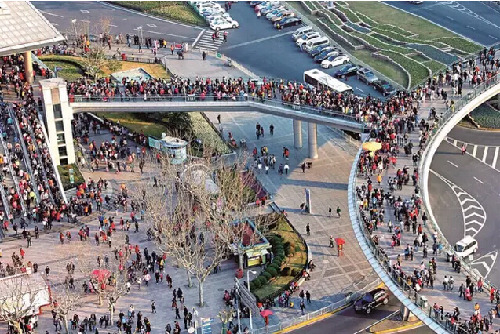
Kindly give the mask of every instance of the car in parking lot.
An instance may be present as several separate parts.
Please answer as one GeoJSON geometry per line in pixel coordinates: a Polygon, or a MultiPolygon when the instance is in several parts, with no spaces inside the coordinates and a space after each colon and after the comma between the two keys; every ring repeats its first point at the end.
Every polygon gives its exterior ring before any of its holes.
{"type": "Polygon", "coordinates": [[[322,52],[316,56],[314,57],[314,61],[319,64],[325,59],[328,57],[333,56],[338,56],[342,54],[340,50],[334,48],[332,49],[327,49],[327,50],[322,52]]]}
{"type": "Polygon", "coordinates": [[[265,1],[251,1],[250,4],[250,6],[254,7],[262,3],[263,2],[265,1]]]}
{"type": "Polygon", "coordinates": [[[388,82],[384,80],[379,80],[374,82],[373,81],[374,88],[378,91],[384,96],[388,96],[392,95],[396,93],[396,89],[388,82]]]}
{"type": "Polygon", "coordinates": [[[228,13],[214,12],[216,13],[211,13],[207,16],[205,16],[205,20],[209,22],[213,21],[214,20],[221,19],[226,20],[231,19],[231,15],[228,13]]]}
{"type": "Polygon", "coordinates": [[[275,10],[279,11],[286,10],[286,7],[282,5],[276,6],[277,5],[272,5],[274,6],[264,8],[260,10],[261,14],[262,15],[266,15],[274,11],[275,10]]]}
{"type": "Polygon", "coordinates": [[[235,20],[229,19],[217,19],[210,22],[210,28],[213,30],[217,31],[222,30],[229,29],[233,28],[234,29],[239,27],[239,23],[235,20]]]}
{"type": "Polygon", "coordinates": [[[334,47],[329,45],[321,45],[314,48],[308,52],[311,57],[313,58],[320,54],[320,53],[328,51],[333,51],[334,49],[334,47]]]}
{"type": "Polygon", "coordinates": [[[357,78],[363,82],[370,84],[374,83],[374,82],[379,80],[379,78],[370,70],[364,67],[362,67],[358,69],[357,74],[357,78]]]}
{"type": "Polygon", "coordinates": [[[342,64],[346,64],[350,61],[349,60],[348,56],[344,55],[339,55],[335,56],[330,56],[325,59],[321,62],[321,66],[324,68],[330,68],[341,65],[342,64]]]}
{"type": "Polygon", "coordinates": [[[296,15],[293,11],[287,10],[283,11],[282,11],[275,16],[271,18],[271,20],[273,23],[279,21],[284,18],[287,17],[292,16],[296,16],[296,15]]]}
{"type": "Polygon", "coordinates": [[[296,45],[300,47],[300,46],[304,44],[309,40],[315,38],[320,37],[320,34],[317,32],[312,31],[312,32],[307,33],[305,34],[296,41],[296,45]]]}
{"type": "Polygon", "coordinates": [[[351,76],[356,74],[358,69],[357,65],[353,64],[347,64],[344,66],[342,66],[339,70],[335,72],[334,76],[336,77],[351,76]]]}
{"type": "Polygon", "coordinates": [[[312,27],[308,26],[305,26],[298,29],[292,34],[292,38],[295,40],[296,40],[306,33],[311,32],[313,30],[312,27]]]}
{"type": "Polygon", "coordinates": [[[283,19],[275,24],[275,27],[278,29],[282,29],[287,27],[296,26],[302,23],[302,21],[300,18],[296,17],[287,17],[283,19]]]}
{"type": "Polygon", "coordinates": [[[279,15],[283,12],[288,10],[285,8],[282,9],[275,9],[266,14],[266,18],[267,20],[271,20],[275,17],[279,15]]]}
{"type": "Polygon", "coordinates": [[[380,305],[384,305],[388,304],[389,300],[389,294],[384,288],[378,288],[366,293],[362,298],[356,301],[354,305],[354,309],[356,313],[363,313],[370,314],[372,310],[380,306],[380,305]]]}

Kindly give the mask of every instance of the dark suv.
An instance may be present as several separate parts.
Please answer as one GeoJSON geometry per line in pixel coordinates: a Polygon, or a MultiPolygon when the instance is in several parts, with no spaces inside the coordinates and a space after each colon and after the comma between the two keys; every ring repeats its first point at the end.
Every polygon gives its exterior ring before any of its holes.
{"type": "Polygon", "coordinates": [[[385,289],[381,288],[377,288],[365,294],[362,298],[355,302],[354,307],[356,313],[361,313],[363,312],[367,314],[371,313],[372,309],[377,308],[378,306],[387,304],[389,301],[389,294],[385,289]]]}

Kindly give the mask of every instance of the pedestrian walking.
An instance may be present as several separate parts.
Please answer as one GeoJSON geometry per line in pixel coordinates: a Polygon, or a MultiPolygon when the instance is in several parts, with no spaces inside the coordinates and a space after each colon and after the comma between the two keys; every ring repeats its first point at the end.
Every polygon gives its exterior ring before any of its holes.
{"type": "Polygon", "coordinates": [[[306,295],[306,299],[308,303],[311,303],[311,295],[309,291],[307,290],[305,294],[306,295]]]}
{"type": "Polygon", "coordinates": [[[462,144],[461,149],[462,154],[463,156],[466,152],[466,144],[464,144],[466,143],[462,144]]]}
{"type": "Polygon", "coordinates": [[[300,305],[302,315],[305,315],[305,304],[303,300],[301,300],[300,305]]]}
{"type": "Polygon", "coordinates": [[[151,303],[151,311],[152,313],[156,313],[156,305],[154,300],[152,300],[151,303]]]}
{"type": "Polygon", "coordinates": [[[341,216],[341,208],[338,206],[336,210],[337,214],[340,219],[341,216]]]}
{"type": "Polygon", "coordinates": [[[306,232],[309,237],[310,235],[310,227],[309,223],[307,223],[306,228],[306,232]]]}

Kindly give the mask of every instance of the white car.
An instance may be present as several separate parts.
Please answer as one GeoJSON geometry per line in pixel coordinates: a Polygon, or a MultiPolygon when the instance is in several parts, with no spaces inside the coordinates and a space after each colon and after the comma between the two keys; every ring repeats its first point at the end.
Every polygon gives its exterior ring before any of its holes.
{"type": "Polygon", "coordinates": [[[307,42],[307,41],[311,39],[320,37],[320,34],[317,32],[312,31],[303,35],[299,38],[297,39],[296,44],[299,47],[307,42]]]}
{"type": "Polygon", "coordinates": [[[230,20],[232,19],[229,13],[214,13],[210,15],[205,17],[205,19],[209,22],[219,19],[220,20],[230,20]]]}
{"type": "Polygon", "coordinates": [[[305,34],[309,32],[313,31],[312,27],[308,26],[304,26],[306,27],[302,27],[298,29],[297,30],[297,31],[292,34],[292,38],[295,40],[296,40],[305,34]]]}
{"type": "Polygon", "coordinates": [[[272,18],[287,10],[283,5],[282,7],[284,8],[280,8],[274,9],[270,12],[266,14],[266,19],[268,20],[272,20],[272,18]]]}
{"type": "Polygon", "coordinates": [[[346,64],[350,61],[349,60],[348,56],[344,55],[339,55],[341,56],[331,56],[321,62],[321,66],[324,68],[331,68],[339,65],[346,64]]]}
{"type": "Polygon", "coordinates": [[[234,29],[239,27],[239,23],[235,20],[229,19],[218,19],[220,20],[215,20],[210,23],[210,27],[211,29],[216,31],[228,29],[234,29]]]}
{"type": "Polygon", "coordinates": [[[196,5],[196,8],[197,6],[199,12],[201,13],[206,10],[217,10],[223,12],[225,12],[225,10],[220,4],[211,2],[203,2],[201,3],[196,5]]]}
{"type": "Polygon", "coordinates": [[[478,248],[478,244],[476,240],[472,237],[470,236],[466,236],[455,244],[454,249],[456,255],[461,258],[465,258],[477,252],[478,248]]]}

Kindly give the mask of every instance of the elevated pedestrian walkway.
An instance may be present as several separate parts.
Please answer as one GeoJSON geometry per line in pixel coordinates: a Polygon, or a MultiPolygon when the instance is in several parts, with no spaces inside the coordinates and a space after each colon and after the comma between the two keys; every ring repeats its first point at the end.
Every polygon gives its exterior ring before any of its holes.
{"type": "Polygon", "coordinates": [[[223,99],[218,100],[208,96],[204,97],[185,95],[187,96],[155,97],[145,99],[141,97],[120,97],[101,99],[89,98],[82,96],[70,96],[70,105],[74,113],[83,112],[111,112],[115,113],[142,112],[193,112],[197,111],[208,112],[260,112],[298,120],[327,125],[357,133],[364,133],[369,131],[368,125],[357,119],[354,115],[318,108],[300,105],[284,103],[276,99],[250,99],[241,97],[236,100],[223,99]]]}

